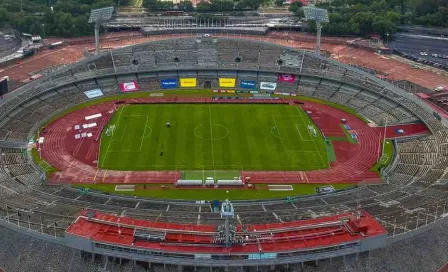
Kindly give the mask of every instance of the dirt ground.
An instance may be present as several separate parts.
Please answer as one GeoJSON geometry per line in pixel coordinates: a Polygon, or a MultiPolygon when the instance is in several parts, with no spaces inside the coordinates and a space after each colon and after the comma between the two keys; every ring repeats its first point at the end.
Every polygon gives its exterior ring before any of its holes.
{"type": "MultiPolygon", "coordinates": [[[[374,52],[356,48],[346,45],[346,41],[353,40],[353,38],[323,37],[321,48],[331,53],[331,57],[343,63],[360,65],[383,72],[387,75],[387,78],[395,80],[404,79],[409,81],[431,89],[439,85],[448,85],[448,78],[447,73],[436,69],[414,69],[411,63],[402,59],[393,56],[381,55],[374,52]]],[[[31,57],[22,60],[16,63],[0,69],[0,77],[8,76],[15,81],[22,81],[30,78],[30,73],[57,65],[73,63],[83,59],[83,52],[94,49],[94,37],[69,38],[68,39],[54,38],[45,39],[47,44],[62,40],[69,44],[61,48],[51,50],[47,49],[41,50],[31,57]]],[[[313,49],[315,46],[315,40],[313,36],[301,33],[273,32],[265,36],[254,36],[234,34],[224,35],[217,35],[220,36],[242,38],[264,41],[300,49],[313,49]]],[[[138,32],[117,32],[103,35],[101,36],[101,44],[102,48],[116,48],[150,41],[154,41],[178,37],[196,37],[196,34],[163,35],[144,37],[138,32]]]]}

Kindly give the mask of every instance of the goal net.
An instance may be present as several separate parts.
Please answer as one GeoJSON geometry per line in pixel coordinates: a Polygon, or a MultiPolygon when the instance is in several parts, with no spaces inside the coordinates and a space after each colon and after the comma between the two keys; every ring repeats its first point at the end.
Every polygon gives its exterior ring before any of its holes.
{"type": "Polygon", "coordinates": [[[311,125],[308,125],[308,129],[312,136],[313,135],[315,137],[317,137],[317,132],[315,128],[311,125]]]}
{"type": "Polygon", "coordinates": [[[113,135],[114,129],[115,129],[115,125],[112,125],[108,127],[105,132],[106,136],[110,136],[113,135]]]}

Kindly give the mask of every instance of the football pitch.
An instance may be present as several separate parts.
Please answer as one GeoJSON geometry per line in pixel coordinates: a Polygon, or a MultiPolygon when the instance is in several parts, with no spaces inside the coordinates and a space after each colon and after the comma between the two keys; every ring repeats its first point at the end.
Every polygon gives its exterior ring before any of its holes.
{"type": "Polygon", "coordinates": [[[119,170],[267,170],[275,171],[324,169],[329,167],[324,140],[318,128],[300,107],[288,105],[211,104],[153,104],[151,105],[123,105],[116,111],[103,132],[100,145],[99,167],[104,169],[119,170]]]}

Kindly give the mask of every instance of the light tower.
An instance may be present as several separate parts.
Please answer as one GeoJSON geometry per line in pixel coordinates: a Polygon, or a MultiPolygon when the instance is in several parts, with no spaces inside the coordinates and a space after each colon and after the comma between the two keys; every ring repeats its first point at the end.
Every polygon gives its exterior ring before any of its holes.
{"type": "Polygon", "coordinates": [[[316,56],[320,56],[320,43],[321,35],[322,23],[325,23],[329,22],[329,19],[327,10],[319,8],[313,7],[303,7],[305,18],[307,20],[315,21],[316,23],[317,30],[316,51],[316,56]]]}
{"type": "Polygon", "coordinates": [[[91,11],[90,17],[88,23],[94,23],[95,41],[95,55],[99,55],[99,28],[102,22],[103,22],[107,21],[111,19],[114,8],[115,7],[105,7],[107,8],[96,9],[91,11]]]}

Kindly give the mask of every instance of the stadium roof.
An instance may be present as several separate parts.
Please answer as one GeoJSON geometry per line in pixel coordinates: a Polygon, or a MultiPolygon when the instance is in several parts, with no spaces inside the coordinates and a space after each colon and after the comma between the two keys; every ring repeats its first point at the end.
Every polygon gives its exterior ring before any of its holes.
{"type": "Polygon", "coordinates": [[[173,252],[204,253],[213,254],[246,253],[271,252],[285,252],[324,247],[359,241],[367,237],[372,237],[386,234],[385,229],[367,213],[363,211],[361,217],[357,218],[351,213],[293,222],[250,225],[245,225],[244,231],[241,225],[237,226],[236,233],[243,237],[243,243],[234,245],[229,249],[213,242],[213,238],[216,233],[213,225],[187,225],[172,223],[153,222],[125,217],[107,215],[96,212],[92,215],[91,211],[85,209],[74,223],[67,229],[66,233],[87,238],[96,242],[156,250],[173,252]],[[134,239],[136,229],[163,233],[167,233],[165,242],[138,240],[134,239]]]}

